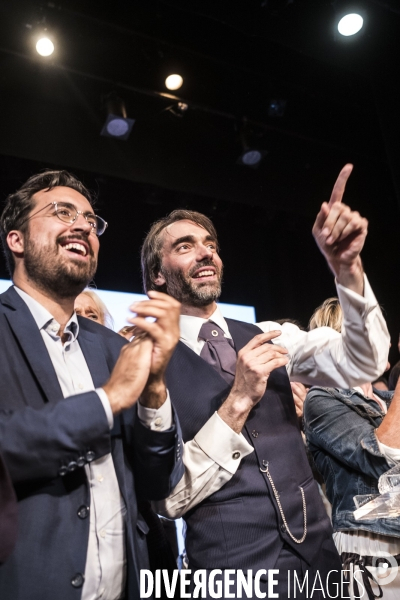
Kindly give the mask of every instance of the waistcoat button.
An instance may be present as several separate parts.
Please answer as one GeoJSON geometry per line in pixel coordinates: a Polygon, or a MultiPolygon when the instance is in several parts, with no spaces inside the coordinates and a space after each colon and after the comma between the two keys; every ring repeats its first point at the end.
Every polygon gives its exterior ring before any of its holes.
{"type": "Polygon", "coordinates": [[[280,529],[282,533],[286,533],[287,530],[285,525],[282,523],[280,527],[280,529]]]}
{"type": "Polygon", "coordinates": [[[84,505],[81,505],[78,510],[77,513],[78,517],[81,519],[85,519],[88,517],[89,513],[89,507],[84,505]]]}
{"type": "Polygon", "coordinates": [[[84,582],[84,575],[80,573],[76,573],[71,580],[71,585],[76,588],[81,588],[84,582]]]}

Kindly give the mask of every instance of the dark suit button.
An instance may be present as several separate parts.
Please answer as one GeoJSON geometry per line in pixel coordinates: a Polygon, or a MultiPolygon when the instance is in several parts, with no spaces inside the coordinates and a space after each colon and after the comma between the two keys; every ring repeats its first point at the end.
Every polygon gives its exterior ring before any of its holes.
{"type": "Polygon", "coordinates": [[[68,472],[68,470],[66,466],[62,466],[59,470],[58,472],[60,476],[65,476],[68,472]]]}
{"type": "Polygon", "coordinates": [[[80,456],[77,460],[76,462],[77,462],[78,467],[82,467],[86,464],[86,460],[84,456],[80,456]]]}
{"type": "Polygon", "coordinates": [[[84,505],[81,505],[78,510],[77,513],[79,518],[84,519],[85,519],[88,517],[89,513],[89,507],[84,505]]]}
{"type": "Polygon", "coordinates": [[[255,438],[257,438],[259,434],[256,430],[253,430],[251,435],[255,438]]]}
{"type": "Polygon", "coordinates": [[[76,588],[81,588],[84,582],[84,575],[80,573],[76,573],[71,580],[71,585],[76,588]]]}
{"type": "Polygon", "coordinates": [[[73,461],[71,461],[68,465],[68,471],[73,471],[78,467],[77,462],[73,461]]]}
{"type": "Polygon", "coordinates": [[[88,462],[92,462],[95,458],[95,453],[92,451],[88,451],[86,454],[86,461],[88,462]]]}
{"type": "Polygon", "coordinates": [[[287,531],[286,526],[282,523],[280,527],[280,529],[282,533],[286,533],[287,531]]]}

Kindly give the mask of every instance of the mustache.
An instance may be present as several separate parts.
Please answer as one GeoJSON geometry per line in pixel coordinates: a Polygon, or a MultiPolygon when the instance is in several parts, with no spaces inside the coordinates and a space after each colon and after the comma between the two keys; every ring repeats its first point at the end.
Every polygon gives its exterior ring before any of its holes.
{"type": "Polygon", "coordinates": [[[57,244],[62,243],[64,244],[69,242],[70,240],[77,241],[81,241],[85,243],[88,247],[89,248],[88,252],[90,256],[94,256],[93,251],[91,244],[90,244],[88,235],[82,234],[83,233],[78,233],[74,235],[73,236],[69,235],[60,236],[56,238],[56,242],[57,244]]]}
{"type": "Polygon", "coordinates": [[[188,275],[191,277],[197,271],[201,268],[212,266],[215,270],[217,275],[221,274],[220,273],[220,270],[216,264],[214,263],[212,259],[204,259],[198,263],[189,271],[188,275]]]}

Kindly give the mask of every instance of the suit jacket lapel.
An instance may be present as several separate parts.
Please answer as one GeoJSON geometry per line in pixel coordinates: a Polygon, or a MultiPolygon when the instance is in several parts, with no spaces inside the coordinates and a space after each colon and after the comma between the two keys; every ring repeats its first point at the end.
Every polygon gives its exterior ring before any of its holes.
{"type": "Polygon", "coordinates": [[[92,378],[95,388],[101,387],[106,382],[110,375],[110,371],[107,363],[102,345],[99,342],[101,339],[92,332],[85,329],[82,319],[79,319],[79,330],[78,341],[84,356],[92,378]]]}
{"type": "Polygon", "coordinates": [[[1,297],[2,304],[9,306],[12,310],[6,312],[5,315],[22,351],[31,367],[34,374],[42,390],[47,401],[53,401],[61,399],[63,396],[54,368],[38,327],[31,313],[26,304],[14,289],[11,286],[1,297]]]}

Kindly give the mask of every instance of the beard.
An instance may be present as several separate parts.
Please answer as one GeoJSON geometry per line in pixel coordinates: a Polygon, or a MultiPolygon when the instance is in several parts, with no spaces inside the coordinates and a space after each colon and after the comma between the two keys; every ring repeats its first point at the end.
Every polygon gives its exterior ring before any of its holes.
{"type": "Polygon", "coordinates": [[[198,307],[206,306],[220,297],[223,272],[223,267],[219,268],[210,260],[205,260],[200,262],[185,275],[181,269],[169,270],[162,266],[160,270],[166,281],[165,290],[168,294],[183,304],[198,307]],[[209,282],[204,282],[196,284],[192,276],[199,268],[210,266],[216,269],[217,281],[209,282]]]}
{"type": "MultiPolygon", "coordinates": [[[[92,279],[97,269],[97,260],[90,245],[88,251],[90,260],[86,262],[69,260],[59,254],[60,243],[68,239],[68,236],[61,236],[56,239],[55,244],[39,245],[28,234],[25,239],[24,258],[24,264],[27,275],[35,284],[38,288],[45,292],[49,292],[58,298],[63,299],[74,297],[81,293],[92,279]]],[[[87,242],[87,237],[76,233],[72,239],[87,242]]]]}

